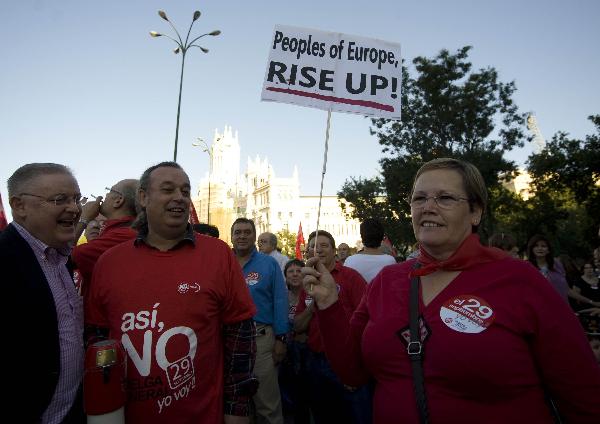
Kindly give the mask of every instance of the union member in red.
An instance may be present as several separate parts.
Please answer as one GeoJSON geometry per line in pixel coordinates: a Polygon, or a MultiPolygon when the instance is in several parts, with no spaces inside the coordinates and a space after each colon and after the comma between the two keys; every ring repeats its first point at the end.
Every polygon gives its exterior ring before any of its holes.
{"type": "MultiPolygon", "coordinates": [[[[321,321],[318,316],[313,313],[314,307],[304,290],[300,296],[296,311],[294,330],[299,333],[308,332],[309,362],[308,368],[311,385],[311,407],[316,424],[336,422],[350,422],[360,424],[367,424],[371,422],[371,389],[365,385],[355,385],[360,387],[344,387],[334,372],[331,367],[322,342],[320,329],[321,321]]],[[[336,255],[335,241],[332,235],[325,231],[319,231],[317,237],[315,231],[309,235],[308,250],[314,250],[316,244],[316,255],[334,278],[341,305],[348,315],[352,314],[359,305],[367,285],[362,276],[356,271],[343,265],[335,259],[336,255]]]]}
{"type": "Polygon", "coordinates": [[[487,191],[481,175],[473,165],[454,159],[436,159],[423,165],[417,173],[409,199],[415,236],[421,247],[417,259],[384,268],[369,286],[360,306],[350,318],[340,301],[334,281],[326,267],[316,258],[311,260],[303,270],[305,287],[316,303],[323,341],[333,368],[346,384],[356,385],[372,377],[376,380],[373,409],[375,423],[404,422],[456,423],[471,422],[502,423],[513,422],[554,424],[554,414],[547,401],[551,398],[565,423],[600,423],[600,371],[577,318],[541,274],[526,262],[511,258],[502,250],[481,246],[476,232],[487,203],[487,191]],[[418,313],[420,320],[420,340],[411,342],[410,355],[422,355],[422,377],[408,352],[409,286],[413,277],[419,281],[418,313]],[[415,389],[414,381],[423,381],[424,390],[415,389]]]}
{"type": "Polygon", "coordinates": [[[139,202],[142,207],[137,238],[110,249],[97,261],[92,281],[87,319],[88,334],[103,333],[122,342],[128,354],[128,401],[126,405],[126,421],[130,423],[248,423],[249,402],[256,389],[256,382],[251,373],[255,359],[255,327],[252,318],[255,308],[235,257],[226,244],[218,239],[194,233],[188,222],[190,199],[190,186],[187,174],[175,162],[164,162],[147,169],[140,179],[139,202]]]}
{"type": "Polygon", "coordinates": [[[120,181],[109,189],[104,199],[100,197],[93,201],[86,203],[82,209],[82,213],[76,228],[76,237],[79,238],[90,221],[95,220],[100,214],[107,218],[104,228],[98,237],[74,248],[72,254],[72,258],[78,271],[82,278],[81,292],[85,303],[92,276],[93,269],[99,257],[107,250],[125,241],[135,238],[136,233],[131,227],[136,215],[135,198],[139,180],[130,179],[120,181]]]}

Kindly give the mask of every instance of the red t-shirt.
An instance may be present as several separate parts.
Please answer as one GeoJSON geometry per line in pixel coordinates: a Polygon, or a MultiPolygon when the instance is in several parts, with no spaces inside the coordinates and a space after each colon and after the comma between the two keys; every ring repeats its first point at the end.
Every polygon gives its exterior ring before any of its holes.
{"type": "Polygon", "coordinates": [[[85,300],[87,296],[94,267],[99,257],[107,250],[121,243],[135,238],[137,233],[129,226],[133,221],[135,217],[130,216],[119,219],[107,220],[104,228],[100,236],[83,244],[76,246],[72,252],[72,258],[82,278],[81,285],[81,293],[85,300]]]}
{"type": "Polygon", "coordinates": [[[87,323],[110,329],[111,337],[122,342],[128,354],[128,402],[126,408],[126,421],[132,423],[223,423],[223,346],[222,325],[235,323],[253,317],[255,309],[239,265],[228,246],[218,239],[196,233],[195,244],[186,243],[171,251],[161,252],[143,243],[125,242],[105,253],[96,264],[88,305],[87,323]]]}
{"type": "MultiPolygon", "coordinates": [[[[600,423],[600,370],[575,315],[536,269],[524,261],[507,258],[502,260],[479,265],[464,271],[425,307],[421,299],[420,310],[425,322],[421,335],[425,337],[423,366],[430,419],[433,423],[485,422],[490,423],[522,422],[527,423],[553,423],[550,413],[544,399],[544,387],[554,399],[567,422],[600,423]]],[[[371,375],[377,382],[374,397],[374,423],[418,422],[410,362],[406,350],[405,330],[408,326],[409,273],[413,261],[385,268],[373,281],[348,326],[343,318],[348,314],[338,303],[317,313],[321,321],[321,329],[328,357],[334,370],[346,384],[358,385],[371,375]]]]}
{"type": "MultiPolygon", "coordinates": [[[[350,316],[359,305],[365,291],[367,284],[363,277],[355,270],[351,268],[343,266],[341,262],[336,262],[335,267],[331,273],[338,286],[338,292],[340,301],[350,316]]],[[[325,350],[321,337],[319,326],[319,320],[317,315],[313,315],[309,324],[308,333],[308,346],[314,352],[324,352],[325,350]]],[[[307,301],[307,293],[303,290],[300,296],[296,309],[296,315],[304,311],[311,300],[307,301]]]]}

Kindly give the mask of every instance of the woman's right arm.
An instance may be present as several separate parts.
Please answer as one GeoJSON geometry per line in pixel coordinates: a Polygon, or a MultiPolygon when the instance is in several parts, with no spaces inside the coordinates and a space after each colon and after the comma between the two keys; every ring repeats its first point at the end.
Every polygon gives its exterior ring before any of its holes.
{"type": "Polygon", "coordinates": [[[322,340],[325,346],[327,357],[331,364],[333,369],[343,383],[347,385],[356,387],[367,383],[370,378],[370,374],[366,369],[363,362],[361,349],[362,335],[369,318],[366,306],[367,290],[360,304],[356,310],[350,317],[339,301],[328,308],[317,312],[322,340]]]}
{"type": "Polygon", "coordinates": [[[366,293],[357,309],[351,317],[339,300],[337,285],[328,270],[315,258],[311,258],[303,270],[304,277],[303,282],[305,290],[313,298],[316,305],[315,310],[319,319],[319,326],[327,357],[334,371],[344,384],[352,386],[359,386],[368,382],[370,376],[363,364],[361,352],[361,340],[363,331],[368,321],[368,312],[366,306],[366,293]]]}

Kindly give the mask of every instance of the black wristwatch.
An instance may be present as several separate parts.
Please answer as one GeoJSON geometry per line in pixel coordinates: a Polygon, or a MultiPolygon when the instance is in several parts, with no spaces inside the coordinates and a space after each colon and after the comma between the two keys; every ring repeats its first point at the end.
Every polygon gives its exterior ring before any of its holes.
{"type": "Polygon", "coordinates": [[[277,340],[283,343],[286,343],[287,341],[287,335],[283,334],[285,335],[277,335],[275,336],[275,340],[277,340]]]}

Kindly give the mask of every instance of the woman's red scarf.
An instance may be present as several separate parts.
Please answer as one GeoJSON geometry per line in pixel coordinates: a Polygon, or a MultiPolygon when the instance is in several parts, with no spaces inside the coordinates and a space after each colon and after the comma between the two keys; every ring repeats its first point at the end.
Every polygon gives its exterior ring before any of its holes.
{"type": "Polygon", "coordinates": [[[468,269],[476,265],[490,262],[502,259],[508,256],[507,253],[497,248],[493,248],[482,246],[480,242],[478,234],[472,234],[467,237],[453,254],[448,259],[439,261],[434,258],[421,247],[419,256],[417,258],[417,262],[422,266],[411,271],[410,276],[422,276],[430,274],[439,270],[448,271],[455,271],[468,269]]]}

